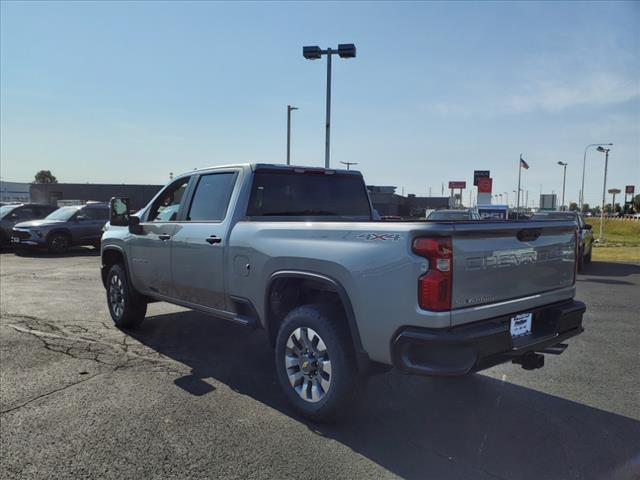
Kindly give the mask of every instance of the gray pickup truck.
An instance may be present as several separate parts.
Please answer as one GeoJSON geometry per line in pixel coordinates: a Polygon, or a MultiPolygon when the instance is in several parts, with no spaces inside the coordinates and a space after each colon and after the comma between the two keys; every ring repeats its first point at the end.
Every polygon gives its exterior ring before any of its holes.
{"type": "Polygon", "coordinates": [[[264,329],[275,351],[276,374],[287,398],[300,413],[315,420],[331,420],[345,413],[362,392],[367,374],[394,367],[403,373],[442,376],[462,376],[509,360],[527,369],[543,367],[545,353],[562,353],[565,340],[581,333],[585,304],[574,300],[576,269],[576,224],[570,221],[377,222],[360,172],[259,164],[245,164],[192,171],[172,180],[145,208],[131,215],[127,198],[112,198],[110,221],[102,238],[102,275],[110,313],[117,327],[134,328],[144,319],[148,302],[164,301],[201,311],[250,328],[264,329]]]}

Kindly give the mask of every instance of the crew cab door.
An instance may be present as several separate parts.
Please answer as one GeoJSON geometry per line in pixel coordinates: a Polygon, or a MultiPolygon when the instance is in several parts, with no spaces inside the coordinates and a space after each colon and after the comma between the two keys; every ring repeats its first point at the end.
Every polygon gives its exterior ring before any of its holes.
{"type": "Polygon", "coordinates": [[[180,221],[172,239],[172,269],[174,296],[177,300],[218,310],[225,310],[224,263],[228,227],[232,214],[228,212],[231,196],[239,174],[237,170],[230,169],[196,175],[193,192],[190,196],[189,205],[185,207],[184,219],[180,221]]]}
{"type": "Polygon", "coordinates": [[[172,296],[171,255],[171,240],[178,226],[178,221],[191,177],[182,177],[166,187],[154,201],[150,208],[144,215],[140,224],[129,240],[130,272],[135,288],[143,293],[172,296]]]}

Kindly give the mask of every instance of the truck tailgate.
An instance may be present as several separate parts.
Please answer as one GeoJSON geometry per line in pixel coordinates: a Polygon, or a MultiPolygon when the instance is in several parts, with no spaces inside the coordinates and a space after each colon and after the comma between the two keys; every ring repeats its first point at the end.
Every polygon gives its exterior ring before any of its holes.
{"type": "MultiPolygon", "coordinates": [[[[455,310],[494,304],[519,299],[528,299],[527,306],[561,299],[554,292],[564,291],[564,298],[572,298],[575,279],[576,245],[576,225],[570,221],[520,221],[499,223],[467,223],[455,225],[453,239],[452,324],[468,322],[468,315],[455,315],[455,310]],[[540,301],[532,303],[531,297],[539,294],[540,301]]],[[[490,312],[491,308],[483,308],[485,318],[490,312]]],[[[517,309],[517,301],[512,308],[517,309]]]]}

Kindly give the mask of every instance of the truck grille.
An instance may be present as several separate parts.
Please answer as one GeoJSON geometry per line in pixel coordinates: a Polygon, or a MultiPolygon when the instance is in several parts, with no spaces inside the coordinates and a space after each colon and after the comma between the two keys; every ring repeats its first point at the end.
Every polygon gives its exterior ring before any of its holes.
{"type": "Polygon", "coordinates": [[[31,237],[30,232],[22,230],[18,230],[14,229],[12,231],[12,236],[20,238],[21,240],[25,240],[30,238],[31,237]]]}

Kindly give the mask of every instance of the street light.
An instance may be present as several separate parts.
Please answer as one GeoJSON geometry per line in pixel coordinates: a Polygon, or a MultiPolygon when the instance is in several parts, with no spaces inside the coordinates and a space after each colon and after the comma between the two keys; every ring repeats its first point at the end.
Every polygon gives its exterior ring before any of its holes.
{"type": "Polygon", "coordinates": [[[601,210],[601,218],[600,227],[599,242],[603,241],[604,212],[605,199],[606,191],[606,184],[608,161],[608,157],[610,149],[603,148],[602,146],[598,146],[597,151],[602,152],[600,153],[605,153],[605,162],[604,173],[603,190],[601,210]]]}
{"type": "Polygon", "coordinates": [[[287,105],[287,142],[286,161],[287,165],[290,165],[290,149],[291,129],[291,111],[296,110],[298,110],[298,107],[290,106],[292,105],[287,105]]]}
{"type": "Polygon", "coordinates": [[[586,157],[587,151],[590,147],[611,146],[614,144],[612,143],[603,143],[599,144],[590,144],[586,146],[584,150],[583,163],[582,181],[579,200],[580,205],[579,206],[579,211],[582,212],[584,203],[584,187],[585,175],[586,157]]]}
{"type": "Polygon", "coordinates": [[[326,99],[326,112],[325,135],[325,168],[330,168],[330,121],[331,99],[331,67],[332,55],[336,53],[342,58],[356,58],[356,48],[354,44],[339,44],[337,50],[330,48],[324,50],[317,46],[303,46],[303,55],[305,59],[312,60],[320,59],[322,55],[327,55],[327,76],[326,99]]]}
{"type": "MultiPolygon", "coordinates": [[[[563,163],[562,161],[558,161],[557,164],[563,167],[563,182],[562,199],[561,210],[564,210],[565,199],[565,195],[566,175],[566,168],[568,164],[569,163],[563,163]]],[[[580,211],[582,210],[580,207],[580,211]]]]}
{"type": "Polygon", "coordinates": [[[506,197],[506,203],[508,207],[509,205],[509,199],[508,192],[504,192],[504,194],[506,197]]]}
{"type": "Polygon", "coordinates": [[[358,163],[356,162],[347,162],[341,161],[340,163],[345,165],[347,166],[347,170],[350,170],[350,166],[353,165],[358,165],[358,163]]]}

